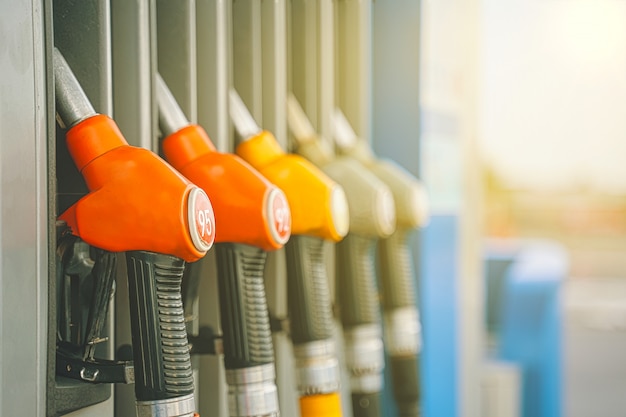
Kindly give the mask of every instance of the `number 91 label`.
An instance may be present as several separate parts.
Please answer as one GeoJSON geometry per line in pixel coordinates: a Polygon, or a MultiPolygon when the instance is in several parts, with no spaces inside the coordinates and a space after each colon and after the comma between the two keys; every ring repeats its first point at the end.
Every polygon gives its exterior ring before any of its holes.
{"type": "Polygon", "coordinates": [[[205,252],[209,250],[213,244],[215,237],[215,221],[213,209],[209,199],[205,192],[201,189],[197,187],[191,190],[188,200],[188,215],[189,229],[192,240],[197,250],[201,252],[205,252]]]}

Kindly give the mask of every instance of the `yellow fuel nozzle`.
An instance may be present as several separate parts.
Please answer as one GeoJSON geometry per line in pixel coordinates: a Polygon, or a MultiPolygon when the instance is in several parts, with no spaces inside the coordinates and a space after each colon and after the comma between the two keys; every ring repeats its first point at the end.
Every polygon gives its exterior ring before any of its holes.
{"type": "Polygon", "coordinates": [[[339,241],[347,234],[349,225],[348,205],[343,188],[334,182],[311,163],[300,156],[287,154],[283,151],[272,134],[260,129],[235,91],[231,89],[230,100],[230,114],[241,140],[235,152],[284,191],[291,209],[292,217],[292,237],[285,247],[290,334],[294,349],[297,387],[300,394],[301,417],[341,417],[341,409],[339,397],[340,374],[333,336],[333,325],[331,304],[325,267],[324,240],[339,241]]]}
{"type": "Polygon", "coordinates": [[[348,233],[349,221],[348,206],[343,188],[337,184],[312,164],[300,156],[285,153],[272,134],[259,128],[234,89],[230,91],[230,113],[241,140],[235,152],[268,179],[282,189],[286,196],[292,213],[292,235],[309,235],[333,241],[339,241],[348,233]]]}

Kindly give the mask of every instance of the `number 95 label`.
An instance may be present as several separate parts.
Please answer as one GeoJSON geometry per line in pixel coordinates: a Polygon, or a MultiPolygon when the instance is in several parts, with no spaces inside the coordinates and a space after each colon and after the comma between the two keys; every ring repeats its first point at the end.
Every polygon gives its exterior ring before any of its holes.
{"type": "Polygon", "coordinates": [[[208,251],[213,244],[215,237],[215,221],[213,209],[209,199],[205,192],[201,189],[197,187],[191,190],[188,200],[188,213],[189,229],[192,240],[197,250],[204,252],[208,251]]]}

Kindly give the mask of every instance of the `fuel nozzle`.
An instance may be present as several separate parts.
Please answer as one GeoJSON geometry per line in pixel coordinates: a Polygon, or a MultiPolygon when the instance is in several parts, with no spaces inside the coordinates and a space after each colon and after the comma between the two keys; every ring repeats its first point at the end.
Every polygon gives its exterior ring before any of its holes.
{"type": "Polygon", "coordinates": [[[188,261],[194,261],[204,256],[213,244],[214,236],[214,219],[210,201],[202,190],[183,178],[173,168],[151,151],[145,149],[129,146],[114,121],[107,116],[95,113],[90,103],[61,53],[55,47],[54,58],[55,88],[58,120],[67,128],[66,141],[69,152],[86,182],[90,192],[60,216],[74,232],[89,244],[114,252],[137,250],[148,250],[173,255],[188,261]]]}
{"type": "Polygon", "coordinates": [[[392,192],[396,207],[398,227],[402,228],[415,229],[423,226],[427,223],[429,214],[428,199],[423,184],[404,168],[392,160],[379,158],[375,155],[370,146],[366,141],[358,137],[340,109],[335,109],[333,116],[333,127],[335,142],[339,155],[347,156],[358,161],[364,165],[387,185],[392,192]]]}
{"type": "Polygon", "coordinates": [[[334,151],[324,139],[317,136],[296,98],[291,94],[288,99],[288,124],[295,139],[297,152],[308,158],[345,189],[350,210],[350,223],[349,232],[345,239],[336,245],[336,273],[337,303],[344,332],[346,365],[350,373],[354,416],[381,416],[380,395],[383,384],[384,354],[374,264],[374,247],[377,239],[390,236],[394,231],[396,224],[394,200],[388,187],[355,159],[335,155],[334,151]]]}
{"type": "Polygon", "coordinates": [[[340,241],[348,231],[349,217],[344,190],[302,157],[286,153],[270,132],[260,129],[235,90],[231,89],[229,94],[230,112],[239,140],[236,153],[258,170],[266,177],[276,183],[286,193],[292,212],[292,234],[315,236],[326,240],[340,241]]]}
{"type": "Polygon", "coordinates": [[[96,114],[61,53],[54,49],[54,64],[56,100],[59,123],[68,128],[66,141],[69,152],[86,182],[89,193],[58,217],[66,222],[72,234],[79,237],[90,245],[108,252],[126,252],[130,305],[137,413],[142,416],[192,417],[194,413],[193,379],[180,290],[185,261],[197,261],[212,247],[215,229],[212,206],[204,191],[192,184],[156,155],[148,150],[129,146],[113,120],[103,115],[96,114]]]}
{"type": "Polygon", "coordinates": [[[202,127],[189,123],[162,78],[157,75],[157,96],[159,111],[159,123],[163,136],[163,150],[167,160],[184,175],[204,189],[211,199],[219,228],[216,233],[216,245],[220,315],[223,332],[224,360],[229,391],[229,410],[232,417],[279,416],[273,349],[263,278],[266,252],[280,248],[289,240],[291,229],[291,212],[284,193],[236,155],[218,152],[202,127]]]}
{"type": "Polygon", "coordinates": [[[341,154],[359,161],[388,186],[393,195],[397,214],[397,229],[391,236],[381,239],[378,244],[378,256],[380,277],[381,299],[385,324],[385,343],[391,370],[394,397],[401,417],[416,417],[420,415],[419,407],[420,389],[418,376],[419,356],[421,345],[421,329],[414,287],[413,259],[408,244],[408,237],[410,232],[426,223],[428,216],[428,207],[426,194],[423,185],[413,176],[395,162],[377,158],[365,140],[359,139],[341,111],[336,109],[333,122],[337,147],[341,154]]]}
{"type": "Polygon", "coordinates": [[[292,339],[296,363],[296,374],[300,398],[301,416],[341,416],[341,410],[339,394],[340,380],[338,363],[333,336],[333,323],[329,288],[325,268],[324,241],[340,241],[347,232],[349,216],[344,189],[299,155],[285,154],[271,133],[260,129],[235,91],[230,91],[230,113],[240,140],[236,152],[271,181],[277,184],[285,193],[292,211],[292,236],[286,247],[287,268],[288,306],[292,339]]]}
{"type": "Polygon", "coordinates": [[[289,239],[291,232],[291,211],[285,195],[281,189],[270,182],[249,164],[236,155],[218,152],[202,126],[190,124],[173,97],[167,86],[159,75],[157,79],[157,96],[159,108],[159,123],[163,136],[163,150],[166,158],[174,167],[201,187],[216,201],[213,205],[216,217],[220,219],[220,227],[216,232],[216,241],[241,243],[261,248],[267,251],[281,248],[289,239]]]}

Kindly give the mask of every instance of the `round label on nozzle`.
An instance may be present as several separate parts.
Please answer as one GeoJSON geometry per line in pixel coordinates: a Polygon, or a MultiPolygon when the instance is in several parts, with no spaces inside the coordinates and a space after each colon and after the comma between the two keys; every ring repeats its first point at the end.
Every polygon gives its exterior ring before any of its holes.
{"type": "Polygon", "coordinates": [[[423,226],[427,221],[429,215],[427,197],[424,189],[421,185],[415,184],[410,189],[410,196],[409,198],[411,210],[411,219],[410,217],[411,226],[416,227],[423,226]]]}
{"type": "Polygon", "coordinates": [[[269,194],[267,198],[266,204],[269,226],[272,236],[277,243],[284,244],[288,241],[291,234],[291,215],[290,208],[285,195],[280,189],[274,188],[269,194]]]}
{"type": "Polygon", "coordinates": [[[188,213],[189,229],[192,240],[197,250],[203,252],[209,251],[215,239],[215,220],[212,206],[208,197],[202,189],[196,187],[190,191],[188,199],[188,213]]]}
{"type": "Polygon", "coordinates": [[[330,204],[332,220],[337,234],[343,238],[348,233],[350,221],[349,214],[349,208],[347,198],[342,187],[336,184],[331,191],[331,199],[330,204]]]}
{"type": "Polygon", "coordinates": [[[379,233],[385,236],[389,236],[394,232],[396,225],[396,211],[393,196],[389,190],[385,189],[384,191],[380,191],[377,196],[377,215],[379,233]]]}

